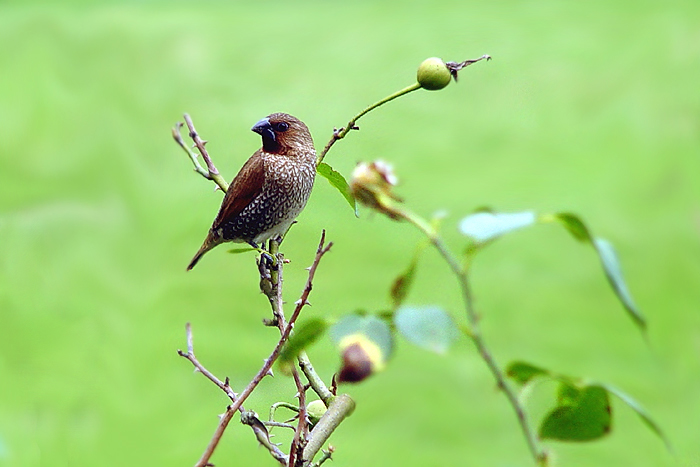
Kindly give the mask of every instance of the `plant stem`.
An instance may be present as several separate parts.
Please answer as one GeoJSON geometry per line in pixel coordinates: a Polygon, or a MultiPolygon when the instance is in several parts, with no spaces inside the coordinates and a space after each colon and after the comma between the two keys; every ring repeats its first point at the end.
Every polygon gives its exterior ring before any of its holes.
{"type": "Polygon", "coordinates": [[[303,458],[311,462],[315,456],[332,433],[346,417],[350,415],[355,409],[355,403],[349,395],[345,394],[335,397],[327,410],[309,434],[307,442],[303,452],[303,458]]]}
{"type": "Polygon", "coordinates": [[[434,228],[422,218],[407,210],[401,208],[400,215],[424,233],[448,265],[459,281],[469,326],[468,335],[473,342],[479,354],[486,364],[496,381],[498,387],[503,391],[514,410],[530,451],[537,464],[541,466],[546,466],[546,454],[539,448],[535,434],[528,423],[527,416],[515,392],[509,385],[503,372],[496,362],[486,345],[479,328],[479,317],[475,310],[467,272],[446,246],[434,228]]]}
{"type": "Polygon", "coordinates": [[[352,129],[357,129],[356,122],[363,116],[376,108],[393,100],[399,97],[421,88],[420,84],[417,82],[400,90],[367,107],[349,121],[347,125],[339,130],[334,130],[332,137],[321,152],[317,157],[317,165],[322,162],[328,152],[335,143],[337,141],[345,137],[352,129]]]}
{"type": "Polygon", "coordinates": [[[308,356],[305,351],[301,351],[298,356],[298,363],[301,370],[304,374],[309,382],[310,386],[323,402],[328,407],[334,396],[314,369],[308,356]]]}
{"type": "MultiPolygon", "coordinates": [[[[274,267],[271,273],[273,280],[273,291],[268,297],[274,310],[278,311],[277,318],[281,336],[273,351],[265,361],[262,367],[241,393],[236,396],[228,385],[228,380],[223,383],[206,370],[195,358],[191,332],[191,327],[187,325],[187,338],[188,352],[178,351],[178,354],[187,359],[199,370],[222,389],[231,398],[233,402],[221,417],[214,434],[195,467],[204,467],[210,464],[210,459],[218,445],[223,434],[236,412],[241,409],[242,404],[268,373],[279,356],[284,345],[288,340],[295,323],[311,292],[313,279],[319,263],[324,254],[328,252],[332,246],[332,241],[325,245],[325,232],[324,230],[313,262],[309,270],[307,282],[303,291],[288,322],[286,322],[282,309],[281,285],[282,277],[281,271],[283,262],[281,255],[275,254],[274,258],[277,263],[278,275],[274,275],[274,267]],[[279,285],[280,289],[276,289],[279,285]]],[[[279,246],[278,242],[271,242],[271,250],[277,251],[279,246]]],[[[274,457],[276,452],[271,451],[274,457]]]]}

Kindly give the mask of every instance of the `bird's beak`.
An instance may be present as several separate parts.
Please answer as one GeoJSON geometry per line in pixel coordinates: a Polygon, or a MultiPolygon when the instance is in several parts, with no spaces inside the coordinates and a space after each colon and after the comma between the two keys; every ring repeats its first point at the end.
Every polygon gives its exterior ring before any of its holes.
{"type": "Polygon", "coordinates": [[[272,142],[276,142],[276,136],[274,131],[268,119],[269,118],[263,118],[254,125],[251,130],[261,135],[263,139],[272,142]]]}

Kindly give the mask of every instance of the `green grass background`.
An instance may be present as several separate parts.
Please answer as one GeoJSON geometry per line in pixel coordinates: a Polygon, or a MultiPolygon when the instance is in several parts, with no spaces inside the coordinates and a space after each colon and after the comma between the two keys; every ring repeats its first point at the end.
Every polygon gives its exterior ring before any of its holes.
{"type": "MultiPolygon", "coordinates": [[[[590,444],[547,444],[561,466],[699,466],[700,450],[700,3],[693,1],[389,2],[76,2],[36,3],[17,0],[0,4],[0,466],[192,465],[207,443],[227,400],[174,351],[185,346],[184,323],[192,321],[198,357],[216,374],[230,377],[235,388],[246,384],[274,344],[276,334],[259,323],[269,312],[258,290],[252,255],[228,255],[223,247],[212,252],[189,274],[184,269],[206,232],[222,198],[192,168],[170,137],[170,127],[189,111],[222,173],[231,178],[260,141],[248,128],[273,111],[288,111],[307,122],[319,146],[362,107],[414,81],[416,66],[429,55],[456,61],[491,53],[495,60],[472,66],[442,92],[416,92],[364,117],[360,130],[335,146],[327,161],[347,175],[358,161],[384,158],[395,165],[407,205],[426,216],[445,208],[444,236],[457,252],[464,243],[455,229],[458,219],[484,204],[500,210],[574,211],[617,247],[631,291],[650,322],[648,347],[610,290],[592,252],[555,226],[538,226],[500,240],[476,259],[473,282],[485,335],[499,363],[521,358],[560,372],[612,383],[637,398],[667,433],[677,452],[675,459],[628,408],[615,401],[613,434],[590,444]]],[[[333,437],[335,465],[455,465],[524,466],[533,465],[512,412],[469,343],[460,343],[445,357],[428,354],[401,340],[386,372],[348,390],[359,407],[333,437]]],[[[283,246],[292,262],[285,268],[287,302],[297,300],[322,227],[336,246],[321,264],[307,316],[338,316],[357,308],[376,310],[387,306],[390,280],[405,267],[420,236],[410,228],[364,211],[358,221],[331,186],[320,179],[305,211],[283,246]]],[[[439,303],[463,320],[454,280],[432,251],[421,262],[410,303],[439,303]]],[[[232,423],[214,459],[217,465],[275,465],[246,428],[232,423]]],[[[293,383],[280,376],[265,381],[245,406],[264,415],[271,402],[293,398],[293,383]]],[[[324,340],[310,354],[324,378],[335,372],[339,358],[324,340]]],[[[552,389],[544,385],[531,401],[535,420],[552,389]]]]}

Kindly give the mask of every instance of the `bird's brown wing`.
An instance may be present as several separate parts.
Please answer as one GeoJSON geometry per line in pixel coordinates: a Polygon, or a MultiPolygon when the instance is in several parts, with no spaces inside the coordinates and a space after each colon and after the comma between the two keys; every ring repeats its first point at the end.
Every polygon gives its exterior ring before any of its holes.
{"type": "Polygon", "coordinates": [[[264,160],[262,156],[262,150],[258,150],[244,165],[231,183],[227,191],[218,214],[212,226],[213,230],[218,228],[226,220],[231,219],[240,213],[256,197],[261,193],[265,178],[264,164],[264,160]]]}

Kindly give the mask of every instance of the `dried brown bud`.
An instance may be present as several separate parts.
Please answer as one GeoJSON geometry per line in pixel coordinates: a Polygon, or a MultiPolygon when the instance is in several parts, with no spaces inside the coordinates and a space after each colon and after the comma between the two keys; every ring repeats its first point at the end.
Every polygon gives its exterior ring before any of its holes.
{"type": "Polygon", "coordinates": [[[352,178],[350,184],[350,189],[353,196],[362,204],[385,214],[393,219],[401,219],[400,212],[396,203],[401,201],[392,191],[393,187],[398,183],[398,179],[394,173],[391,165],[381,160],[378,160],[370,163],[362,162],[358,164],[353,172],[352,178]]]}
{"type": "Polygon", "coordinates": [[[357,334],[345,337],[340,344],[343,361],[341,369],[338,375],[338,382],[348,382],[355,383],[363,380],[374,373],[383,369],[384,365],[380,348],[373,342],[363,335],[357,334]]]}

